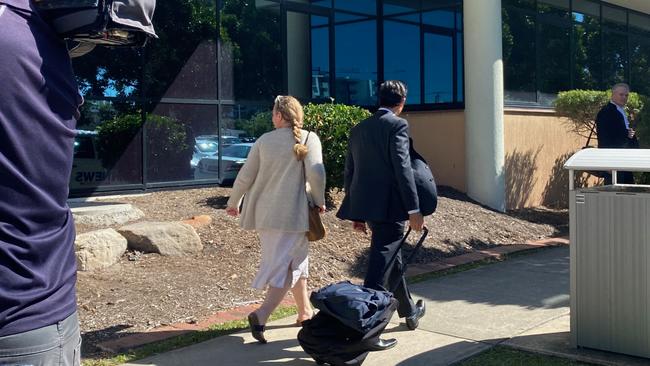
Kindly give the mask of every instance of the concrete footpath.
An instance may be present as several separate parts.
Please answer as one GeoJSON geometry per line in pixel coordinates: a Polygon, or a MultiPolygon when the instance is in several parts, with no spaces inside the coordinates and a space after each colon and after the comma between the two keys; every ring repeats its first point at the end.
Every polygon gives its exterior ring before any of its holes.
{"type": "MultiPolygon", "coordinates": [[[[414,299],[425,299],[427,312],[416,331],[409,331],[396,316],[383,334],[383,338],[397,338],[398,344],[393,349],[371,353],[363,365],[452,365],[497,345],[502,345],[539,353],[554,355],[604,365],[649,365],[650,360],[585,349],[572,349],[569,345],[569,247],[563,246],[520,255],[505,261],[415,284],[410,287],[414,299]]],[[[313,365],[317,364],[301,349],[296,337],[299,328],[293,326],[295,316],[268,324],[266,336],[270,343],[265,345],[257,344],[247,332],[232,334],[128,364],[165,366],[188,365],[200,366],[207,365],[231,366],[277,364],[288,365],[313,365]]]]}

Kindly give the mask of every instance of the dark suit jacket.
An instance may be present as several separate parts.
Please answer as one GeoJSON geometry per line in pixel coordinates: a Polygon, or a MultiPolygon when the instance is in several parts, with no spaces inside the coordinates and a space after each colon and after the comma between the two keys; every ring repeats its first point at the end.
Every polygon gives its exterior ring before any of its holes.
{"type": "Polygon", "coordinates": [[[600,110],[596,118],[596,127],[598,143],[598,148],[631,148],[638,147],[638,142],[636,138],[628,139],[628,131],[626,128],[624,119],[620,112],[617,110],[616,105],[610,102],[600,110]]]}
{"type": "Polygon", "coordinates": [[[357,221],[384,222],[395,222],[408,220],[408,211],[419,209],[418,198],[409,156],[409,146],[408,125],[406,120],[384,110],[380,110],[351,129],[346,159],[344,180],[345,196],[336,217],[343,219],[357,221]]]}

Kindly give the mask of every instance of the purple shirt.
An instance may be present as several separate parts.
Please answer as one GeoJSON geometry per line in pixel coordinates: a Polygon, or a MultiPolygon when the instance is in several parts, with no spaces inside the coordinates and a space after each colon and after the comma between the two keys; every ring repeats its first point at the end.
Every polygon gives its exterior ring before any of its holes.
{"type": "Polygon", "coordinates": [[[76,118],[80,98],[65,45],[39,17],[29,0],[0,0],[0,274],[0,337],[52,325],[76,311],[76,262],[74,252],[75,231],[71,213],[67,204],[68,184],[72,163],[76,118]]]}

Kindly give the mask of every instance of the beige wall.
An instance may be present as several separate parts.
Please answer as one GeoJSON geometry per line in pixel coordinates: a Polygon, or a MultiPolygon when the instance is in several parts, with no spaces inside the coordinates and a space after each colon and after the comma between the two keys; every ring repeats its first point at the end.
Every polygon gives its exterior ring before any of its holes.
{"type": "Polygon", "coordinates": [[[505,113],[504,125],[506,190],[506,204],[508,209],[526,207],[544,206],[553,207],[568,207],[568,173],[562,167],[567,158],[584,145],[584,139],[567,131],[560,118],[550,111],[538,112],[521,110],[507,109],[505,113]]]}
{"type": "Polygon", "coordinates": [[[438,185],[450,186],[466,193],[465,156],[465,119],[463,111],[429,111],[425,112],[412,112],[401,115],[409,121],[410,134],[413,138],[416,150],[426,159],[430,166],[438,185]]]}
{"type": "MultiPolygon", "coordinates": [[[[585,140],[567,131],[561,120],[551,111],[537,111],[513,109],[506,109],[504,116],[506,199],[507,209],[542,206],[555,207],[568,207],[568,174],[562,167],[567,158],[583,146],[585,140]]],[[[401,115],[409,121],[410,133],[413,138],[417,151],[425,157],[431,167],[438,185],[450,186],[466,193],[465,115],[463,111],[428,111],[405,113],[401,115]]]]}

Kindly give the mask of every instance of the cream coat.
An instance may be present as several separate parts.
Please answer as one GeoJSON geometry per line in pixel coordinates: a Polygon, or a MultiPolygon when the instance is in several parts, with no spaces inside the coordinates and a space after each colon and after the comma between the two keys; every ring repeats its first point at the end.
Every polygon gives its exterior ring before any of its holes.
{"type": "MultiPolygon", "coordinates": [[[[322,207],[325,203],[325,171],[323,163],[321,142],[316,134],[311,131],[307,141],[308,153],[304,161],[307,181],[306,185],[303,170],[303,161],[298,161],[293,151],[295,142],[291,128],[278,128],[261,136],[253,146],[244,165],[238,174],[233,186],[232,192],[227,204],[230,207],[238,207],[243,197],[243,207],[240,220],[240,227],[250,230],[270,229],[288,232],[308,232],[308,188],[310,191],[310,200],[315,204],[322,207]]],[[[303,143],[307,135],[307,131],[301,130],[303,143]]]]}

